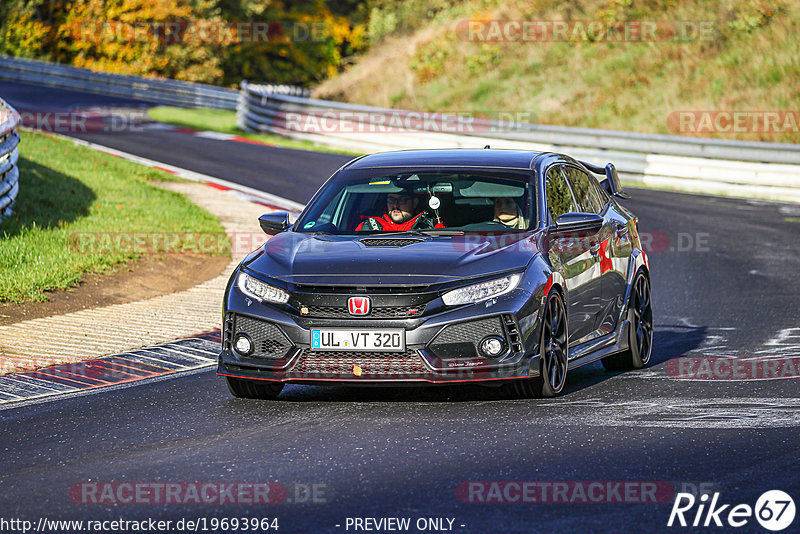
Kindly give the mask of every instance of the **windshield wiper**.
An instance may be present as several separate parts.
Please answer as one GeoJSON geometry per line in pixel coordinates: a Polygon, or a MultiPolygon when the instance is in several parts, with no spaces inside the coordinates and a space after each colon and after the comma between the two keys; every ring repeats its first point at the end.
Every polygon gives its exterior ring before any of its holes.
{"type": "Polygon", "coordinates": [[[428,235],[418,230],[399,231],[387,232],[382,231],[378,230],[379,231],[370,232],[366,235],[383,237],[402,236],[428,236],[428,235]]]}
{"type": "Polygon", "coordinates": [[[436,229],[432,229],[430,230],[422,230],[418,232],[424,235],[437,236],[460,235],[464,235],[465,233],[464,231],[460,230],[436,229]]]}
{"type": "Polygon", "coordinates": [[[429,229],[427,230],[414,230],[391,232],[381,232],[371,233],[370,235],[383,237],[394,236],[417,236],[432,237],[450,235],[462,235],[465,233],[460,230],[434,229],[429,229]]]}

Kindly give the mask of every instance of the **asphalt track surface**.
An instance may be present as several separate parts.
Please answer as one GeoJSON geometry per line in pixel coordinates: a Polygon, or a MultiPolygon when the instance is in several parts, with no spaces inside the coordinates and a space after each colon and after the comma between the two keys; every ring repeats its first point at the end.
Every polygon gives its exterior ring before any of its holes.
{"type": "MultiPolygon", "coordinates": [[[[652,237],[650,258],[656,330],[652,363],[640,372],[607,373],[598,362],[569,373],[564,394],[553,400],[515,400],[502,390],[477,386],[382,389],[288,386],[277,402],[234,400],[211,370],[78,396],[0,410],[0,518],[98,519],[278,517],[281,532],[346,532],[347,518],[384,517],[452,518],[455,532],[596,532],[693,530],[667,526],[674,492],[693,488],[720,493],[720,503],[753,505],[764,491],[780,488],[800,503],[800,400],[796,362],[793,378],[759,380],[737,377],[730,380],[674,380],[670,375],[678,358],[727,357],[729,362],[758,357],[800,358],[800,206],[633,189],[628,206],[640,217],[640,230],[652,237]],[[278,481],[286,488],[288,499],[278,504],[83,504],[70,498],[69,487],[86,481],[156,483],[205,481],[225,483],[278,481]],[[572,492],[565,502],[489,503],[465,502],[456,488],[469,481],[603,482],[617,481],[666,483],[673,492],[656,502],[584,502],[572,492]],[[312,502],[304,488],[317,484],[317,502],[312,502]]],[[[303,201],[346,157],[205,140],[173,132],[160,137],[128,133],[97,135],[95,142],[183,166],[303,201]]],[[[765,532],[753,517],[740,532],[765,532]]],[[[16,105],[14,98],[3,81],[0,93],[16,105]]],[[[786,532],[797,531],[798,518],[786,532]]]]}
{"type": "MultiPolygon", "coordinates": [[[[273,193],[297,202],[306,203],[323,182],[337,169],[353,157],[350,156],[262,146],[255,148],[250,144],[197,137],[180,132],[145,129],[140,125],[120,121],[118,125],[108,125],[109,131],[84,132],[79,128],[74,132],[63,132],[79,138],[150,159],[273,193]]],[[[90,108],[129,108],[148,107],[147,103],[121,98],[51,88],[0,80],[0,96],[22,113],[29,111],[45,117],[44,113],[72,111],[90,108]]]]}

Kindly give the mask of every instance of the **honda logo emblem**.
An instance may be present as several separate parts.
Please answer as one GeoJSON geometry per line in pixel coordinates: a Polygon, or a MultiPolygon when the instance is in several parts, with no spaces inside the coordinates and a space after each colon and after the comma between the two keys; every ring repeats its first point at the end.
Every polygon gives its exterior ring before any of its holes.
{"type": "Polygon", "coordinates": [[[369,314],[370,310],[370,297],[350,297],[348,301],[348,310],[351,315],[365,315],[369,314]]]}

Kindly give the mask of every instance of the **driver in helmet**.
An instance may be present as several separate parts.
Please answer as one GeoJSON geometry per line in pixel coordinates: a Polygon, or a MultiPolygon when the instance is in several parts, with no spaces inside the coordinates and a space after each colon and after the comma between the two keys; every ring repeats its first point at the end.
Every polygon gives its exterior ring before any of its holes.
{"type": "Polygon", "coordinates": [[[409,189],[404,189],[400,191],[388,194],[386,200],[386,211],[381,217],[369,217],[356,227],[356,231],[394,231],[425,230],[437,228],[444,228],[444,224],[436,222],[434,218],[423,211],[417,211],[420,199],[409,189]]]}

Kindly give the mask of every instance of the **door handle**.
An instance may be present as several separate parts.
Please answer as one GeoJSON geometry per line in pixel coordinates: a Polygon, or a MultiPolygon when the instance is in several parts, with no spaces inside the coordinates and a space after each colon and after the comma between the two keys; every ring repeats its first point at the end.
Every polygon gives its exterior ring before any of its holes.
{"type": "Polygon", "coordinates": [[[600,243],[595,243],[597,244],[591,245],[589,249],[592,255],[597,256],[599,252],[600,248],[600,243]]]}
{"type": "Polygon", "coordinates": [[[621,238],[625,236],[629,233],[629,228],[625,226],[616,230],[615,234],[617,238],[621,238]]]}

